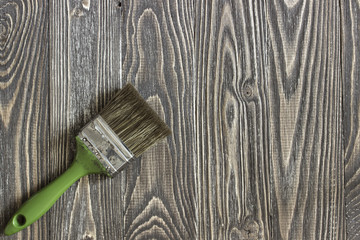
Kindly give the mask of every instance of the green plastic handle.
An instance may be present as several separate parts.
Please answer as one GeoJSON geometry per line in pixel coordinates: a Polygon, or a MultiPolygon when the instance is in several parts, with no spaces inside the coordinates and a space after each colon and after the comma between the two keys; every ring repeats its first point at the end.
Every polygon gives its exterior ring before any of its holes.
{"type": "Polygon", "coordinates": [[[25,228],[33,223],[46,213],[66,190],[74,183],[83,176],[94,173],[107,174],[106,170],[102,166],[95,156],[88,149],[78,137],[77,140],[77,153],[75,159],[70,167],[60,176],[38,192],[25,202],[13,216],[6,226],[5,231],[5,235],[11,235],[25,228]]]}

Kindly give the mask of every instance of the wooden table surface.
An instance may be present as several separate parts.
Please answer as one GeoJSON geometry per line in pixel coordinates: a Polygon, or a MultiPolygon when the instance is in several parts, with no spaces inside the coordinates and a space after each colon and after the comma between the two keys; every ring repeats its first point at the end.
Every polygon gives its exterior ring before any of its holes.
{"type": "Polygon", "coordinates": [[[147,0],[108,0],[104,1],[80,0],[57,1],[35,0],[0,0],[0,231],[25,200],[63,172],[70,164],[74,155],[75,135],[109,100],[113,93],[130,81],[172,129],[172,135],[147,152],[112,180],[100,175],[85,177],[73,185],[41,219],[25,230],[11,237],[0,234],[0,239],[110,239],[360,239],[360,0],[211,0],[173,0],[169,1],[147,0]]]}

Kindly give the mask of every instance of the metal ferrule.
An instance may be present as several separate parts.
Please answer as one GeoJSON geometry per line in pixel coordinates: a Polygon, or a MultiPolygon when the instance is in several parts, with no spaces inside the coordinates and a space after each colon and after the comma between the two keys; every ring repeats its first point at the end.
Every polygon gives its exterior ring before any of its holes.
{"type": "Polygon", "coordinates": [[[111,176],[118,172],[122,170],[125,166],[134,156],[134,155],[125,145],[104,120],[100,115],[92,121],[85,126],[78,135],[91,152],[95,155],[111,176]]]}

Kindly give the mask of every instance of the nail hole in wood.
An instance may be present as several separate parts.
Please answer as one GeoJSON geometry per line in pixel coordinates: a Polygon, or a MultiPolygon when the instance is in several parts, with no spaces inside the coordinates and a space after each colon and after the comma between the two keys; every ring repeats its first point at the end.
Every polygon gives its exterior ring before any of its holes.
{"type": "Polygon", "coordinates": [[[248,85],[246,85],[243,90],[243,92],[246,98],[250,98],[253,94],[253,92],[252,88],[248,85]]]}

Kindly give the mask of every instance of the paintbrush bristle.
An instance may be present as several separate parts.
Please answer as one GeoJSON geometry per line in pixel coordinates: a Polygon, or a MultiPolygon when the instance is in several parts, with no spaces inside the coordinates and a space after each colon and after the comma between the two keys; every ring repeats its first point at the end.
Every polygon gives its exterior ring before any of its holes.
{"type": "Polygon", "coordinates": [[[124,143],[129,150],[136,156],[138,156],[144,152],[148,148],[159,140],[169,135],[171,132],[167,126],[160,118],[157,114],[145,101],[131,84],[128,84],[119,91],[105,107],[100,114],[100,115],[124,143]]]}

